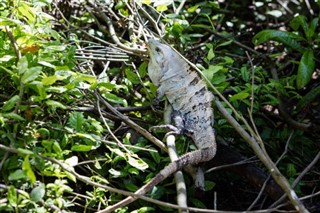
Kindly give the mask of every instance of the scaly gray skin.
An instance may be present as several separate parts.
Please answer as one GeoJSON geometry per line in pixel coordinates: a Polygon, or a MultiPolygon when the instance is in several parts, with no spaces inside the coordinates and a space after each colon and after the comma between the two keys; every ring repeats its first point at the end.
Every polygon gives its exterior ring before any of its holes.
{"type": "MultiPolygon", "coordinates": [[[[213,127],[213,112],[211,107],[212,95],[208,90],[205,84],[195,72],[191,71],[189,66],[172,48],[153,39],[149,39],[148,48],[150,55],[150,59],[148,67],[148,74],[154,84],[159,87],[157,91],[157,96],[155,102],[159,102],[164,95],[166,96],[170,105],[167,110],[167,117],[171,117],[177,133],[186,133],[192,138],[198,149],[198,150],[188,153],[182,156],[177,160],[171,163],[158,173],[152,180],[135,192],[135,194],[143,195],[169,176],[179,170],[188,165],[194,165],[211,160],[215,156],[216,150],[216,145],[213,127]]],[[[99,212],[102,213],[111,212],[136,200],[136,197],[129,197],[99,212]]]]}

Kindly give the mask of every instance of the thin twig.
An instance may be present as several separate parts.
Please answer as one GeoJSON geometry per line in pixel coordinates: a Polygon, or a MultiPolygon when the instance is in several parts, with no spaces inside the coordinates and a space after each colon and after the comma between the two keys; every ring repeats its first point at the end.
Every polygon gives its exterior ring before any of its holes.
{"type": "MultiPolygon", "coordinates": [[[[177,202],[179,206],[187,208],[188,207],[187,202],[187,192],[186,185],[184,180],[183,173],[182,171],[177,171],[174,176],[175,176],[176,185],[177,195],[177,202]]],[[[177,161],[179,157],[178,157],[175,146],[175,136],[171,134],[167,136],[166,141],[168,149],[168,152],[171,162],[177,161]]],[[[187,211],[181,210],[181,213],[185,213],[189,211],[187,211]]]]}

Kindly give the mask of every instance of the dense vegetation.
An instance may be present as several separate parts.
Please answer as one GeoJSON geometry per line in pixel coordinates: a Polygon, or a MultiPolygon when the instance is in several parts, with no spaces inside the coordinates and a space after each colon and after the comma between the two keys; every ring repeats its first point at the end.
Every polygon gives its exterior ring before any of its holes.
{"type": "MultiPolygon", "coordinates": [[[[289,199],[283,194],[293,196],[288,191],[291,187],[300,199],[301,205],[311,212],[320,212],[319,158],[320,154],[320,116],[319,49],[320,39],[319,16],[319,1],[308,0],[302,1],[180,1],[122,0],[116,1],[0,0],[0,197],[0,212],[97,212],[125,198],[124,191],[135,192],[170,162],[165,145],[159,142],[165,135],[164,131],[148,133],[148,128],[163,123],[162,112],[151,105],[157,89],[147,76],[148,55],[144,44],[149,37],[162,38],[198,67],[207,79],[209,87],[219,102],[214,101],[215,122],[214,126],[219,144],[217,156],[203,166],[208,170],[206,177],[206,192],[200,193],[194,189],[192,177],[185,172],[189,206],[205,209],[241,211],[249,210],[294,211],[296,203],[294,197],[289,199]],[[233,117],[240,124],[236,127],[229,122],[233,117]],[[244,131],[250,137],[246,139],[238,131],[244,131]]],[[[172,176],[156,187],[147,195],[156,200],[174,204],[177,194],[172,176]]],[[[117,212],[178,212],[172,206],[140,200],[122,208],[117,212]]],[[[186,136],[176,136],[176,147],[179,155],[196,149],[193,142],[186,136]]]]}

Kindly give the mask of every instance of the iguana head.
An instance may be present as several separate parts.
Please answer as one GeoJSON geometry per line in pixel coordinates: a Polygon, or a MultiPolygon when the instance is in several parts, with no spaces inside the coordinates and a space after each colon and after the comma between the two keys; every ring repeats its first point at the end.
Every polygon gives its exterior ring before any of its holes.
{"type": "Polygon", "coordinates": [[[162,44],[161,42],[154,39],[150,39],[147,46],[150,57],[150,60],[148,66],[148,72],[149,76],[154,84],[158,86],[160,80],[166,71],[167,73],[168,69],[171,69],[173,68],[180,63],[176,64],[180,59],[180,57],[174,51],[171,47],[165,44],[162,44]]]}

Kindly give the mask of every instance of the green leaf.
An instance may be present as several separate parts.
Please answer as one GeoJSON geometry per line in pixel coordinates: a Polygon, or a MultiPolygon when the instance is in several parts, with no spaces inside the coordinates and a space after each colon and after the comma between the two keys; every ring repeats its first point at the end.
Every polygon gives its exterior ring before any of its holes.
{"type": "Polygon", "coordinates": [[[290,32],[275,30],[264,30],[260,32],[253,37],[252,42],[255,44],[253,45],[258,45],[262,43],[270,40],[277,41],[286,45],[300,52],[304,52],[305,50],[305,48],[296,41],[303,40],[305,39],[299,35],[290,32]]]}
{"type": "Polygon", "coordinates": [[[44,84],[42,85],[51,85],[55,83],[58,79],[56,75],[54,75],[52,76],[45,77],[40,81],[44,84]]]}
{"type": "Polygon", "coordinates": [[[11,185],[8,190],[8,193],[7,198],[9,202],[9,204],[15,207],[17,206],[18,199],[17,192],[14,186],[12,185],[11,185]]]}
{"type": "Polygon", "coordinates": [[[249,93],[245,92],[242,92],[238,93],[234,95],[230,98],[230,102],[232,102],[236,100],[242,100],[246,99],[249,95],[249,93]]]}
{"type": "MultiPolygon", "coordinates": [[[[65,171],[65,173],[67,177],[68,178],[74,182],[76,183],[77,182],[76,179],[77,181],[76,177],[76,176],[69,172],[65,171]]],[[[72,169],[73,170],[74,170],[73,166],[72,169]]]]}
{"type": "Polygon", "coordinates": [[[68,123],[69,127],[70,127],[74,129],[78,132],[82,131],[83,125],[85,121],[84,117],[82,112],[72,112],[71,114],[70,112],[68,123]]]}
{"type": "Polygon", "coordinates": [[[32,67],[26,70],[23,75],[21,79],[24,84],[25,84],[34,80],[38,77],[41,72],[42,68],[43,67],[37,66],[33,67],[32,67]]]}
{"type": "Polygon", "coordinates": [[[20,169],[18,170],[17,170],[9,174],[11,175],[8,176],[8,180],[11,181],[25,179],[27,178],[26,172],[20,169]]]}
{"type": "Polygon", "coordinates": [[[128,163],[132,166],[140,170],[144,170],[148,168],[148,164],[146,163],[136,155],[129,155],[128,158],[128,163]]]}
{"type": "Polygon", "coordinates": [[[138,69],[139,70],[139,74],[141,78],[144,78],[145,77],[147,73],[147,69],[148,65],[146,62],[145,62],[141,63],[141,64],[138,69]]]}
{"type": "Polygon", "coordinates": [[[35,154],[31,151],[27,149],[20,148],[16,149],[20,152],[19,153],[27,155],[33,155],[35,154]]]}
{"type": "Polygon", "coordinates": [[[73,145],[71,148],[72,151],[85,152],[91,151],[93,146],[89,145],[73,145]]]}
{"type": "Polygon", "coordinates": [[[18,73],[21,75],[22,74],[28,70],[28,61],[26,56],[22,56],[24,57],[21,57],[17,64],[18,73]]]}
{"type": "Polygon", "coordinates": [[[203,70],[203,74],[211,81],[213,78],[214,74],[215,74],[221,70],[222,68],[223,70],[223,66],[215,65],[209,65],[208,69],[203,70]]]}
{"type": "Polygon", "coordinates": [[[198,4],[196,5],[191,7],[187,9],[188,13],[192,13],[195,12],[200,5],[198,4]]]}
{"type": "Polygon", "coordinates": [[[82,138],[88,139],[92,141],[96,141],[97,139],[93,137],[93,135],[92,134],[82,133],[76,133],[76,136],[78,136],[82,138]]]}
{"type": "Polygon", "coordinates": [[[163,4],[159,5],[156,7],[156,9],[158,12],[163,12],[167,10],[168,9],[167,5],[163,4]]]}
{"type": "Polygon", "coordinates": [[[128,104],[126,100],[115,95],[111,93],[107,92],[102,95],[109,101],[116,104],[121,104],[125,106],[129,105],[128,104]]]}
{"type": "Polygon", "coordinates": [[[45,194],[45,188],[44,184],[40,184],[40,185],[32,189],[30,196],[31,200],[35,202],[41,201],[43,198],[45,194]]]}
{"type": "Polygon", "coordinates": [[[297,88],[300,89],[302,88],[309,83],[310,79],[311,81],[312,74],[314,71],[315,65],[314,54],[312,49],[308,49],[308,50],[303,53],[305,54],[303,54],[299,64],[297,78],[296,80],[297,84],[297,88]]]}
{"type": "Polygon", "coordinates": [[[18,121],[24,121],[25,119],[19,115],[15,113],[6,113],[2,114],[2,116],[8,119],[12,119],[18,121]]]}
{"type": "Polygon", "coordinates": [[[318,25],[319,19],[320,18],[315,18],[310,22],[308,31],[306,33],[306,37],[309,39],[313,37],[316,29],[318,25]]]}
{"type": "Polygon", "coordinates": [[[38,63],[44,66],[55,69],[56,67],[56,66],[46,61],[39,61],[38,63]]]}
{"type": "Polygon", "coordinates": [[[32,184],[36,181],[36,177],[33,171],[29,161],[29,155],[26,155],[24,159],[24,161],[22,167],[23,170],[27,172],[26,173],[30,180],[32,184]]]}
{"type": "Polygon", "coordinates": [[[290,25],[290,27],[295,30],[297,31],[300,28],[298,27],[302,27],[303,30],[306,35],[306,31],[307,32],[309,27],[307,22],[307,18],[304,16],[300,15],[295,17],[291,20],[290,25]]]}
{"type": "Polygon", "coordinates": [[[215,56],[214,52],[212,48],[210,48],[208,52],[207,58],[209,61],[215,57],[215,56]]]}
{"type": "Polygon", "coordinates": [[[95,76],[83,74],[81,74],[75,79],[78,81],[85,81],[91,84],[96,83],[97,80],[95,76]]]}
{"type": "Polygon", "coordinates": [[[67,107],[61,103],[57,101],[49,100],[45,102],[47,103],[46,104],[49,106],[53,107],[55,109],[56,108],[67,109],[67,107]]]}
{"type": "Polygon", "coordinates": [[[130,81],[134,84],[139,84],[140,82],[140,80],[136,73],[135,73],[130,69],[125,69],[126,76],[128,79],[130,81]]]}
{"type": "Polygon", "coordinates": [[[16,103],[18,103],[20,99],[21,98],[17,95],[14,96],[7,101],[5,103],[2,108],[3,111],[8,111],[15,107],[16,103]]]}

